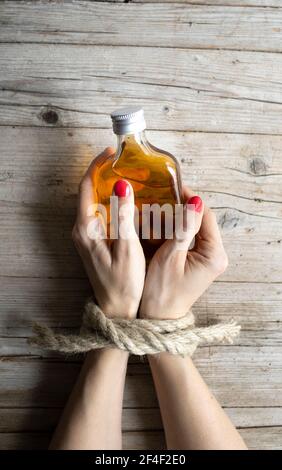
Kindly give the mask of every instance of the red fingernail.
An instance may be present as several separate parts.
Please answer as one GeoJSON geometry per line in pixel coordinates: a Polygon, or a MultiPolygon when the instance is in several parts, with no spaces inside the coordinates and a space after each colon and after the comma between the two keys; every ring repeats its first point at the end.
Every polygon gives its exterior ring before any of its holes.
{"type": "Polygon", "coordinates": [[[130,188],[128,182],[124,180],[119,180],[115,183],[114,188],[114,193],[119,197],[126,197],[128,196],[130,192],[130,188]]]}
{"type": "Polygon", "coordinates": [[[202,199],[198,196],[194,196],[188,200],[187,204],[196,206],[194,208],[196,212],[201,212],[203,204],[203,203],[202,199]]]}

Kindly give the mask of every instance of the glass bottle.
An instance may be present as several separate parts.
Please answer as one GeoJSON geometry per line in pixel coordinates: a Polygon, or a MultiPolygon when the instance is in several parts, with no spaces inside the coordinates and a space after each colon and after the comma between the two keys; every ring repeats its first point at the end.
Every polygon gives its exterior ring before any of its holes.
{"type": "Polygon", "coordinates": [[[98,157],[93,172],[94,202],[104,205],[107,211],[107,224],[109,237],[110,209],[110,200],[115,182],[120,179],[125,179],[130,182],[134,190],[135,204],[139,211],[139,235],[147,260],[151,258],[155,251],[163,242],[165,238],[163,231],[160,238],[156,239],[152,230],[149,239],[142,239],[141,227],[142,223],[142,204],[160,204],[158,205],[169,204],[173,207],[181,202],[181,181],[179,165],[175,157],[171,154],[152,145],[147,139],[145,133],[146,126],[143,109],[139,107],[129,107],[114,111],[111,115],[114,132],[117,136],[117,151],[109,157],[98,157]]]}

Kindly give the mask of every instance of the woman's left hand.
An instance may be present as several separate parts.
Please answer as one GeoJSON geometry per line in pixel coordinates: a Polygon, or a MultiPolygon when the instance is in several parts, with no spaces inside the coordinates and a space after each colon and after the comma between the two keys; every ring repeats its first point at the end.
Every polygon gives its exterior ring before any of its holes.
{"type": "Polygon", "coordinates": [[[196,301],[219,275],[225,271],[228,261],[214,212],[203,204],[202,200],[187,188],[183,187],[183,196],[186,201],[183,210],[183,217],[185,230],[180,240],[176,237],[165,241],[153,256],[148,269],[140,309],[140,317],[148,319],[174,319],[184,316],[196,301]],[[195,236],[195,244],[192,250],[188,249],[195,236]]]}
{"type": "MultiPolygon", "coordinates": [[[[111,317],[117,317],[132,319],[136,317],[144,285],[145,271],[145,260],[142,248],[134,227],[134,194],[131,186],[126,180],[117,180],[112,193],[118,197],[119,225],[130,235],[126,237],[120,233],[110,247],[106,238],[105,229],[101,216],[93,215],[93,189],[92,172],[95,159],[87,171],[80,185],[78,213],[72,234],[73,240],[81,257],[94,291],[97,302],[105,314],[111,317]]],[[[102,154],[109,157],[115,150],[111,148],[106,148],[102,154]]]]}

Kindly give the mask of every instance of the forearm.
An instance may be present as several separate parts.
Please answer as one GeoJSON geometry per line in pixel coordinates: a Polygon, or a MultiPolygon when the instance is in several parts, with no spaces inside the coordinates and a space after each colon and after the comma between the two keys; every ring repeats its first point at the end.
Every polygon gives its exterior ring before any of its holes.
{"type": "Polygon", "coordinates": [[[166,437],[168,449],[212,449],[246,449],[244,442],[237,431],[204,382],[190,358],[184,358],[165,353],[148,357],[159,401],[166,437]]]}
{"type": "Polygon", "coordinates": [[[121,418],[123,394],[128,357],[128,353],[117,349],[106,349],[88,353],[76,384],[73,390],[51,442],[50,449],[121,449],[121,418]]]}

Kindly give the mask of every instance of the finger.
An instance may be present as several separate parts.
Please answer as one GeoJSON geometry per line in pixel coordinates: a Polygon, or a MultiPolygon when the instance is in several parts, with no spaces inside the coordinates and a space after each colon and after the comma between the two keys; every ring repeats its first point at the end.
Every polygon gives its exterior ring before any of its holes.
{"type": "Polygon", "coordinates": [[[194,195],[184,202],[183,213],[183,220],[179,219],[179,222],[177,219],[177,212],[176,215],[175,246],[175,249],[183,251],[185,255],[194,239],[200,228],[204,211],[204,204],[202,200],[199,196],[194,195]]]}
{"type": "Polygon", "coordinates": [[[217,222],[215,213],[209,208],[205,206],[202,223],[199,232],[199,239],[204,241],[222,244],[222,240],[219,227],[217,222]]]}
{"type": "Polygon", "coordinates": [[[77,221],[80,223],[86,222],[89,216],[95,215],[97,209],[96,205],[97,201],[95,199],[95,191],[96,189],[93,185],[93,171],[97,163],[97,159],[107,158],[112,155],[116,151],[111,147],[107,147],[104,151],[97,156],[91,163],[81,181],[79,188],[78,206],[77,217],[77,221]]]}
{"type": "Polygon", "coordinates": [[[192,191],[192,189],[187,186],[183,186],[182,189],[182,198],[184,202],[188,201],[191,198],[196,194],[192,191]]]}
{"type": "MultiPolygon", "coordinates": [[[[95,203],[92,174],[97,160],[95,158],[91,163],[84,176],[79,187],[79,195],[78,208],[74,234],[74,240],[78,241],[77,245],[90,249],[96,259],[100,258],[102,262],[108,264],[111,262],[110,251],[107,245],[106,238],[106,232],[105,219],[103,218],[103,214],[97,213],[97,207],[95,203]]],[[[107,158],[115,151],[112,147],[107,147],[97,158],[107,158]]]]}
{"type": "MultiPolygon", "coordinates": [[[[222,242],[220,231],[216,219],[216,217],[213,211],[205,205],[201,225],[198,231],[199,238],[209,241],[222,242]]],[[[191,189],[184,185],[182,191],[184,200],[191,200],[194,195],[191,189]]]]}
{"type": "Polygon", "coordinates": [[[113,224],[114,233],[111,233],[111,237],[115,238],[113,245],[113,251],[116,255],[120,255],[124,250],[128,250],[131,241],[138,239],[138,237],[135,228],[135,216],[134,193],[132,186],[127,180],[118,180],[115,184],[113,190],[113,195],[111,199],[112,213],[112,219],[111,223],[113,224]]]}
{"type": "Polygon", "coordinates": [[[190,206],[194,205],[196,207],[188,207],[188,209],[193,210],[195,210],[197,216],[198,213],[201,216],[195,218],[195,233],[196,235],[199,231],[202,220],[204,210],[205,210],[204,204],[201,198],[194,193],[189,187],[185,186],[183,186],[182,190],[182,194],[184,202],[184,204],[188,204],[188,206],[190,206]]]}
{"type": "MultiPolygon", "coordinates": [[[[192,227],[193,233],[194,231],[194,236],[199,232],[201,225],[204,212],[204,203],[200,197],[196,195],[193,195],[192,197],[187,200],[185,206],[184,205],[185,212],[186,214],[193,213],[194,213],[194,224],[192,227]]],[[[189,221],[188,221],[185,226],[189,232],[189,221]]]]}
{"type": "Polygon", "coordinates": [[[106,231],[106,227],[103,219],[101,215],[99,214],[88,218],[85,228],[87,235],[90,241],[94,242],[95,244],[99,242],[99,241],[106,240],[107,236],[106,231]]]}
{"type": "Polygon", "coordinates": [[[175,222],[175,235],[172,240],[168,240],[161,246],[157,252],[159,257],[167,260],[172,259],[177,259],[177,266],[183,271],[186,262],[188,249],[189,249],[200,227],[204,210],[204,206],[203,202],[199,196],[193,196],[184,203],[183,207],[179,206],[176,207],[175,222]],[[182,216],[180,213],[182,210],[182,216]]]}

